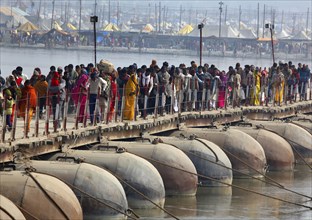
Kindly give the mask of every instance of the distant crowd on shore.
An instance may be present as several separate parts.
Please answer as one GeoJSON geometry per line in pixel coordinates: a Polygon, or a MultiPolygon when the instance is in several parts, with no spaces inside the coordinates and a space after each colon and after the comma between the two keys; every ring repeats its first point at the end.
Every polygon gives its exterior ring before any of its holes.
{"type": "Polygon", "coordinates": [[[123,120],[133,120],[137,117],[146,118],[150,115],[158,115],[171,114],[176,112],[213,110],[218,108],[237,107],[244,105],[251,105],[255,106],[272,104],[281,105],[287,101],[292,102],[299,100],[307,100],[307,89],[311,87],[311,72],[308,65],[300,63],[294,65],[291,61],[275,63],[270,68],[247,65],[242,66],[237,62],[235,66],[231,66],[226,70],[221,70],[213,64],[205,64],[201,66],[192,61],[189,66],[183,63],[178,66],[171,65],[167,62],[163,62],[161,67],[155,59],[150,64],[139,67],[135,63],[127,67],[118,67],[116,70],[110,62],[101,60],[100,64],[76,65],[70,64],[64,67],[51,66],[48,73],[44,74],[39,67],[35,68],[30,78],[25,75],[21,66],[16,67],[6,79],[0,76],[2,111],[8,130],[12,129],[13,118],[24,117],[26,135],[30,129],[30,123],[36,111],[40,118],[48,118],[51,112],[56,127],[61,127],[61,120],[69,114],[75,114],[76,123],[85,123],[89,121],[91,125],[104,122],[110,122],[119,117],[123,120]]]}
{"type": "MultiPolygon", "coordinates": [[[[199,38],[183,36],[151,36],[138,33],[136,34],[108,33],[110,34],[103,35],[99,34],[97,38],[97,46],[107,47],[112,49],[119,48],[124,48],[124,50],[131,50],[137,47],[141,52],[145,49],[169,49],[199,51],[200,46],[200,42],[199,38]]],[[[45,34],[33,32],[12,32],[11,35],[6,38],[4,37],[5,33],[0,31],[0,42],[4,41],[4,39],[7,39],[8,43],[19,46],[30,45],[38,46],[44,44],[44,48],[53,48],[57,46],[61,46],[75,48],[79,48],[79,46],[90,46],[94,45],[94,39],[93,35],[64,34],[63,32],[49,32],[45,34]]],[[[212,56],[216,54],[223,56],[244,57],[245,53],[254,54],[261,56],[264,54],[271,54],[271,42],[266,40],[249,39],[217,38],[203,38],[202,50],[212,56]]],[[[285,54],[286,58],[290,54],[300,54],[307,59],[312,53],[312,47],[311,42],[299,40],[284,40],[274,41],[274,47],[275,53],[285,54]]]]}

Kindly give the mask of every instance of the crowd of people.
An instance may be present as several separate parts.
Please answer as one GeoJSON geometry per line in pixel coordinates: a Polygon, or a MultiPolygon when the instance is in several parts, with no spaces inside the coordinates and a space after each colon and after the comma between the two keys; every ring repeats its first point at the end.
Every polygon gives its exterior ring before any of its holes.
{"type": "MultiPolygon", "coordinates": [[[[170,35],[159,35],[157,36],[139,32],[137,33],[112,32],[103,34],[98,33],[97,46],[102,47],[108,47],[113,50],[116,48],[127,48],[127,50],[131,50],[137,48],[141,51],[152,49],[171,49],[197,51],[200,51],[200,39],[188,36],[170,35]]],[[[61,45],[67,47],[92,46],[94,43],[93,31],[83,33],[79,35],[71,33],[65,34],[65,32],[59,31],[50,31],[44,34],[35,32],[6,32],[0,30],[0,42],[15,44],[19,44],[19,46],[28,45],[38,45],[43,44],[48,48],[53,48],[57,45],[61,45]],[[10,42],[5,42],[5,39],[10,40],[10,42]],[[3,37],[10,34],[10,36],[3,37]]],[[[203,38],[202,45],[202,50],[210,56],[217,55],[239,57],[244,57],[248,54],[253,54],[261,56],[272,53],[271,49],[272,49],[270,41],[263,41],[255,39],[227,38],[208,38],[203,38]]],[[[310,58],[312,50],[311,44],[307,41],[288,39],[283,39],[275,42],[274,46],[274,50],[280,57],[282,53],[285,57],[301,54],[303,58],[310,58]]]]}
{"type": "Polygon", "coordinates": [[[51,66],[49,72],[45,75],[38,66],[34,70],[32,75],[29,79],[23,72],[23,68],[18,65],[6,79],[0,77],[2,109],[1,113],[5,116],[5,122],[8,130],[12,130],[13,117],[22,117],[25,122],[25,132],[28,133],[30,129],[30,123],[36,110],[39,118],[46,119],[53,115],[53,121],[56,128],[61,126],[62,119],[69,114],[74,114],[77,123],[89,123],[93,125],[104,122],[108,123],[119,117],[123,120],[134,120],[136,116],[146,118],[150,115],[161,115],[187,111],[200,111],[225,108],[230,105],[234,108],[243,105],[252,105],[256,106],[272,104],[281,105],[287,101],[292,102],[298,99],[307,100],[307,88],[311,86],[311,72],[308,65],[299,63],[296,67],[291,61],[275,63],[269,69],[250,65],[241,66],[238,62],[234,67],[230,66],[227,71],[221,70],[213,64],[198,65],[193,60],[189,66],[182,63],[178,66],[171,65],[164,61],[160,67],[155,59],[150,64],[139,67],[135,63],[127,67],[120,67],[116,69],[100,68],[91,63],[87,65],[81,64],[75,66],[71,64],[64,67],[51,66]]]}

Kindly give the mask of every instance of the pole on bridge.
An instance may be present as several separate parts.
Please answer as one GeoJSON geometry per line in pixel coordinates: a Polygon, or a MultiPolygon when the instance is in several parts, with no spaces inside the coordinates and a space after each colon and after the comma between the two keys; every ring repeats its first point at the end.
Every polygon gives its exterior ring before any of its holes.
{"type": "Polygon", "coordinates": [[[66,90],[66,94],[64,106],[64,111],[63,126],[63,130],[66,131],[67,131],[67,126],[66,128],[67,123],[68,109],[68,102],[69,104],[68,99],[68,90],[66,90]]]}
{"type": "Polygon", "coordinates": [[[46,103],[46,111],[45,126],[45,131],[46,135],[49,135],[49,123],[50,109],[49,98],[50,94],[48,90],[47,94],[46,103]]]}
{"type": "Polygon", "coordinates": [[[24,119],[24,138],[27,138],[28,136],[28,126],[29,116],[30,118],[29,113],[29,106],[30,108],[29,103],[30,105],[29,100],[29,93],[27,93],[27,96],[26,105],[24,119]]]}
{"type": "Polygon", "coordinates": [[[109,123],[110,115],[110,104],[112,96],[112,91],[111,89],[110,94],[107,99],[107,107],[106,118],[105,121],[107,125],[109,123]]]}
{"type": "Polygon", "coordinates": [[[120,95],[119,92],[119,87],[117,83],[117,90],[115,98],[114,114],[114,121],[117,122],[118,116],[118,109],[119,95],[120,95]]]}
{"type": "Polygon", "coordinates": [[[123,91],[121,105],[121,111],[120,116],[121,114],[121,120],[119,121],[123,122],[123,117],[124,113],[123,112],[125,104],[125,84],[123,87],[123,91]]]}
{"type": "Polygon", "coordinates": [[[40,99],[38,91],[37,93],[37,100],[36,105],[35,120],[35,137],[38,137],[39,129],[39,101],[40,99]]]}
{"type": "Polygon", "coordinates": [[[19,106],[18,107],[19,99],[17,95],[16,97],[15,110],[13,116],[13,121],[11,135],[11,140],[14,141],[15,139],[16,130],[17,118],[17,113],[19,106]]]}
{"type": "MultiPolygon", "coordinates": [[[[86,110],[88,110],[89,102],[90,92],[90,88],[88,88],[87,95],[87,97],[84,108],[83,121],[83,127],[86,127],[87,125],[87,115],[88,111],[86,110]]],[[[93,114],[93,119],[95,119],[94,115],[93,114]]]]}
{"type": "Polygon", "coordinates": [[[75,128],[76,130],[78,129],[79,117],[80,113],[81,99],[82,89],[80,89],[78,100],[78,102],[76,112],[75,124],[75,128]]]}
{"type": "Polygon", "coordinates": [[[4,94],[4,103],[3,107],[4,105],[3,110],[3,122],[2,129],[1,142],[4,143],[5,141],[6,125],[7,124],[6,120],[6,116],[7,100],[7,96],[8,95],[4,94]]]}
{"type": "Polygon", "coordinates": [[[157,119],[158,114],[159,100],[159,86],[157,83],[157,92],[155,98],[155,102],[154,115],[154,119],[157,119]]]}
{"type": "Polygon", "coordinates": [[[98,88],[97,96],[96,99],[95,108],[93,116],[93,121],[92,125],[95,126],[97,123],[97,116],[99,113],[99,102],[100,92],[100,88],[98,88]]]}

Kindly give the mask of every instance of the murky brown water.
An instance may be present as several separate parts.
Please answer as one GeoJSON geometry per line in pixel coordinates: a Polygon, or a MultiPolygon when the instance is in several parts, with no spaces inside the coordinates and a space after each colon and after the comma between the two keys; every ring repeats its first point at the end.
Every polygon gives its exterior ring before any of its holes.
{"type": "MultiPolygon", "coordinates": [[[[203,219],[287,219],[291,220],[300,219],[312,220],[312,210],[283,202],[255,194],[231,187],[221,187],[207,188],[199,188],[196,196],[192,197],[172,197],[166,198],[165,208],[180,219],[192,219],[196,220],[203,219]]],[[[274,172],[266,174],[270,177],[287,188],[306,195],[312,196],[312,170],[305,165],[301,165],[296,167],[294,172],[274,172]]],[[[233,183],[235,185],[292,202],[312,207],[312,201],[307,198],[300,196],[257,180],[247,179],[235,179],[233,183]]],[[[170,218],[170,216],[158,210],[134,210],[144,219],[157,219],[170,218]]]]}

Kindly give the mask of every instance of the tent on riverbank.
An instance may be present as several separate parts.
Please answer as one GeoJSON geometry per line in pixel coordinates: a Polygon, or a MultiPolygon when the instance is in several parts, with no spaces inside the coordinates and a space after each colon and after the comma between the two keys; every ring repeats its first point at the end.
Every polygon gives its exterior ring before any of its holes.
{"type": "Polygon", "coordinates": [[[17,31],[30,32],[39,30],[39,28],[30,22],[27,22],[25,23],[19,27],[18,26],[17,31]]]}
{"type": "Polygon", "coordinates": [[[289,34],[283,29],[284,30],[280,30],[282,31],[280,32],[276,35],[278,39],[290,39],[291,38],[290,34],[289,34]]]}
{"type": "Polygon", "coordinates": [[[147,24],[143,27],[142,32],[147,32],[148,33],[154,31],[154,27],[150,24],[147,24]]]}
{"type": "Polygon", "coordinates": [[[20,25],[30,21],[25,17],[30,15],[26,13],[26,12],[16,7],[0,6],[0,24],[6,24],[8,28],[9,27],[15,26],[14,27],[18,26],[18,24],[22,24],[20,25]]]}
{"type": "MultiPolygon", "coordinates": [[[[202,28],[202,33],[203,37],[219,37],[219,25],[205,25],[203,29],[202,28]]],[[[222,26],[221,27],[221,37],[232,38],[237,38],[239,34],[229,25],[224,25],[222,26]]],[[[199,29],[197,28],[187,35],[190,36],[199,36],[199,29]]]]}
{"type": "Polygon", "coordinates": [[[193,27],[190,25],[188,24],[186,25],[182,28],[179,30],[178,35],[186,35],[192,32],[193,31],[193,27]]]}
{"type": "Polygon", "coordinates": [[[61,26],[59,25],[57,21],[54,21],[52,25],[52,29],[57,29],[55,30],[62,31],[63,30],[61,26]]]}
{"type": "Polygon", "coordinates": [[[106,25],[103,30],[106,31],[120,31],[118,27],[116,27],[118,26],[112,23],[110,23],[106,25]]]}
{"type": "Polygon", "coordinates": [[[290,39],[303,40],[311,40],[311,38],[307,35],[305,31],[301,31],[299,32],[290,39]]]}
{"type": "Polygon", "coordinates": [[[77,29],[75,26],[68,22],[69,23],[65,23],[60,27],[64,30],[69,31],[76,31],[77,29]]]}
{"type": "Polygon", "coordinates": [[[120,30],[124,32],[126,32],[130,31],[130,28],[124,23],[123,22],[120,26],[120,30]]]}
{"type": "Polygon", "coordinates": [[[43,43],[47,45],[48,44],[63,44],[61,43],[66,42],[66,37],[70,35],[66,32],[62,30],[58,30],[54,28],[47,32],[48,33],[43,34],[39,40],[39,42],[43,43]]]}
{"type": "Polygon", "coordinates": [[[239,33],[238,37],[240,38],[255,39],[257,36],[255,32],[253,30],[249,29],[243,29],[239,31],[239,33]]]}

